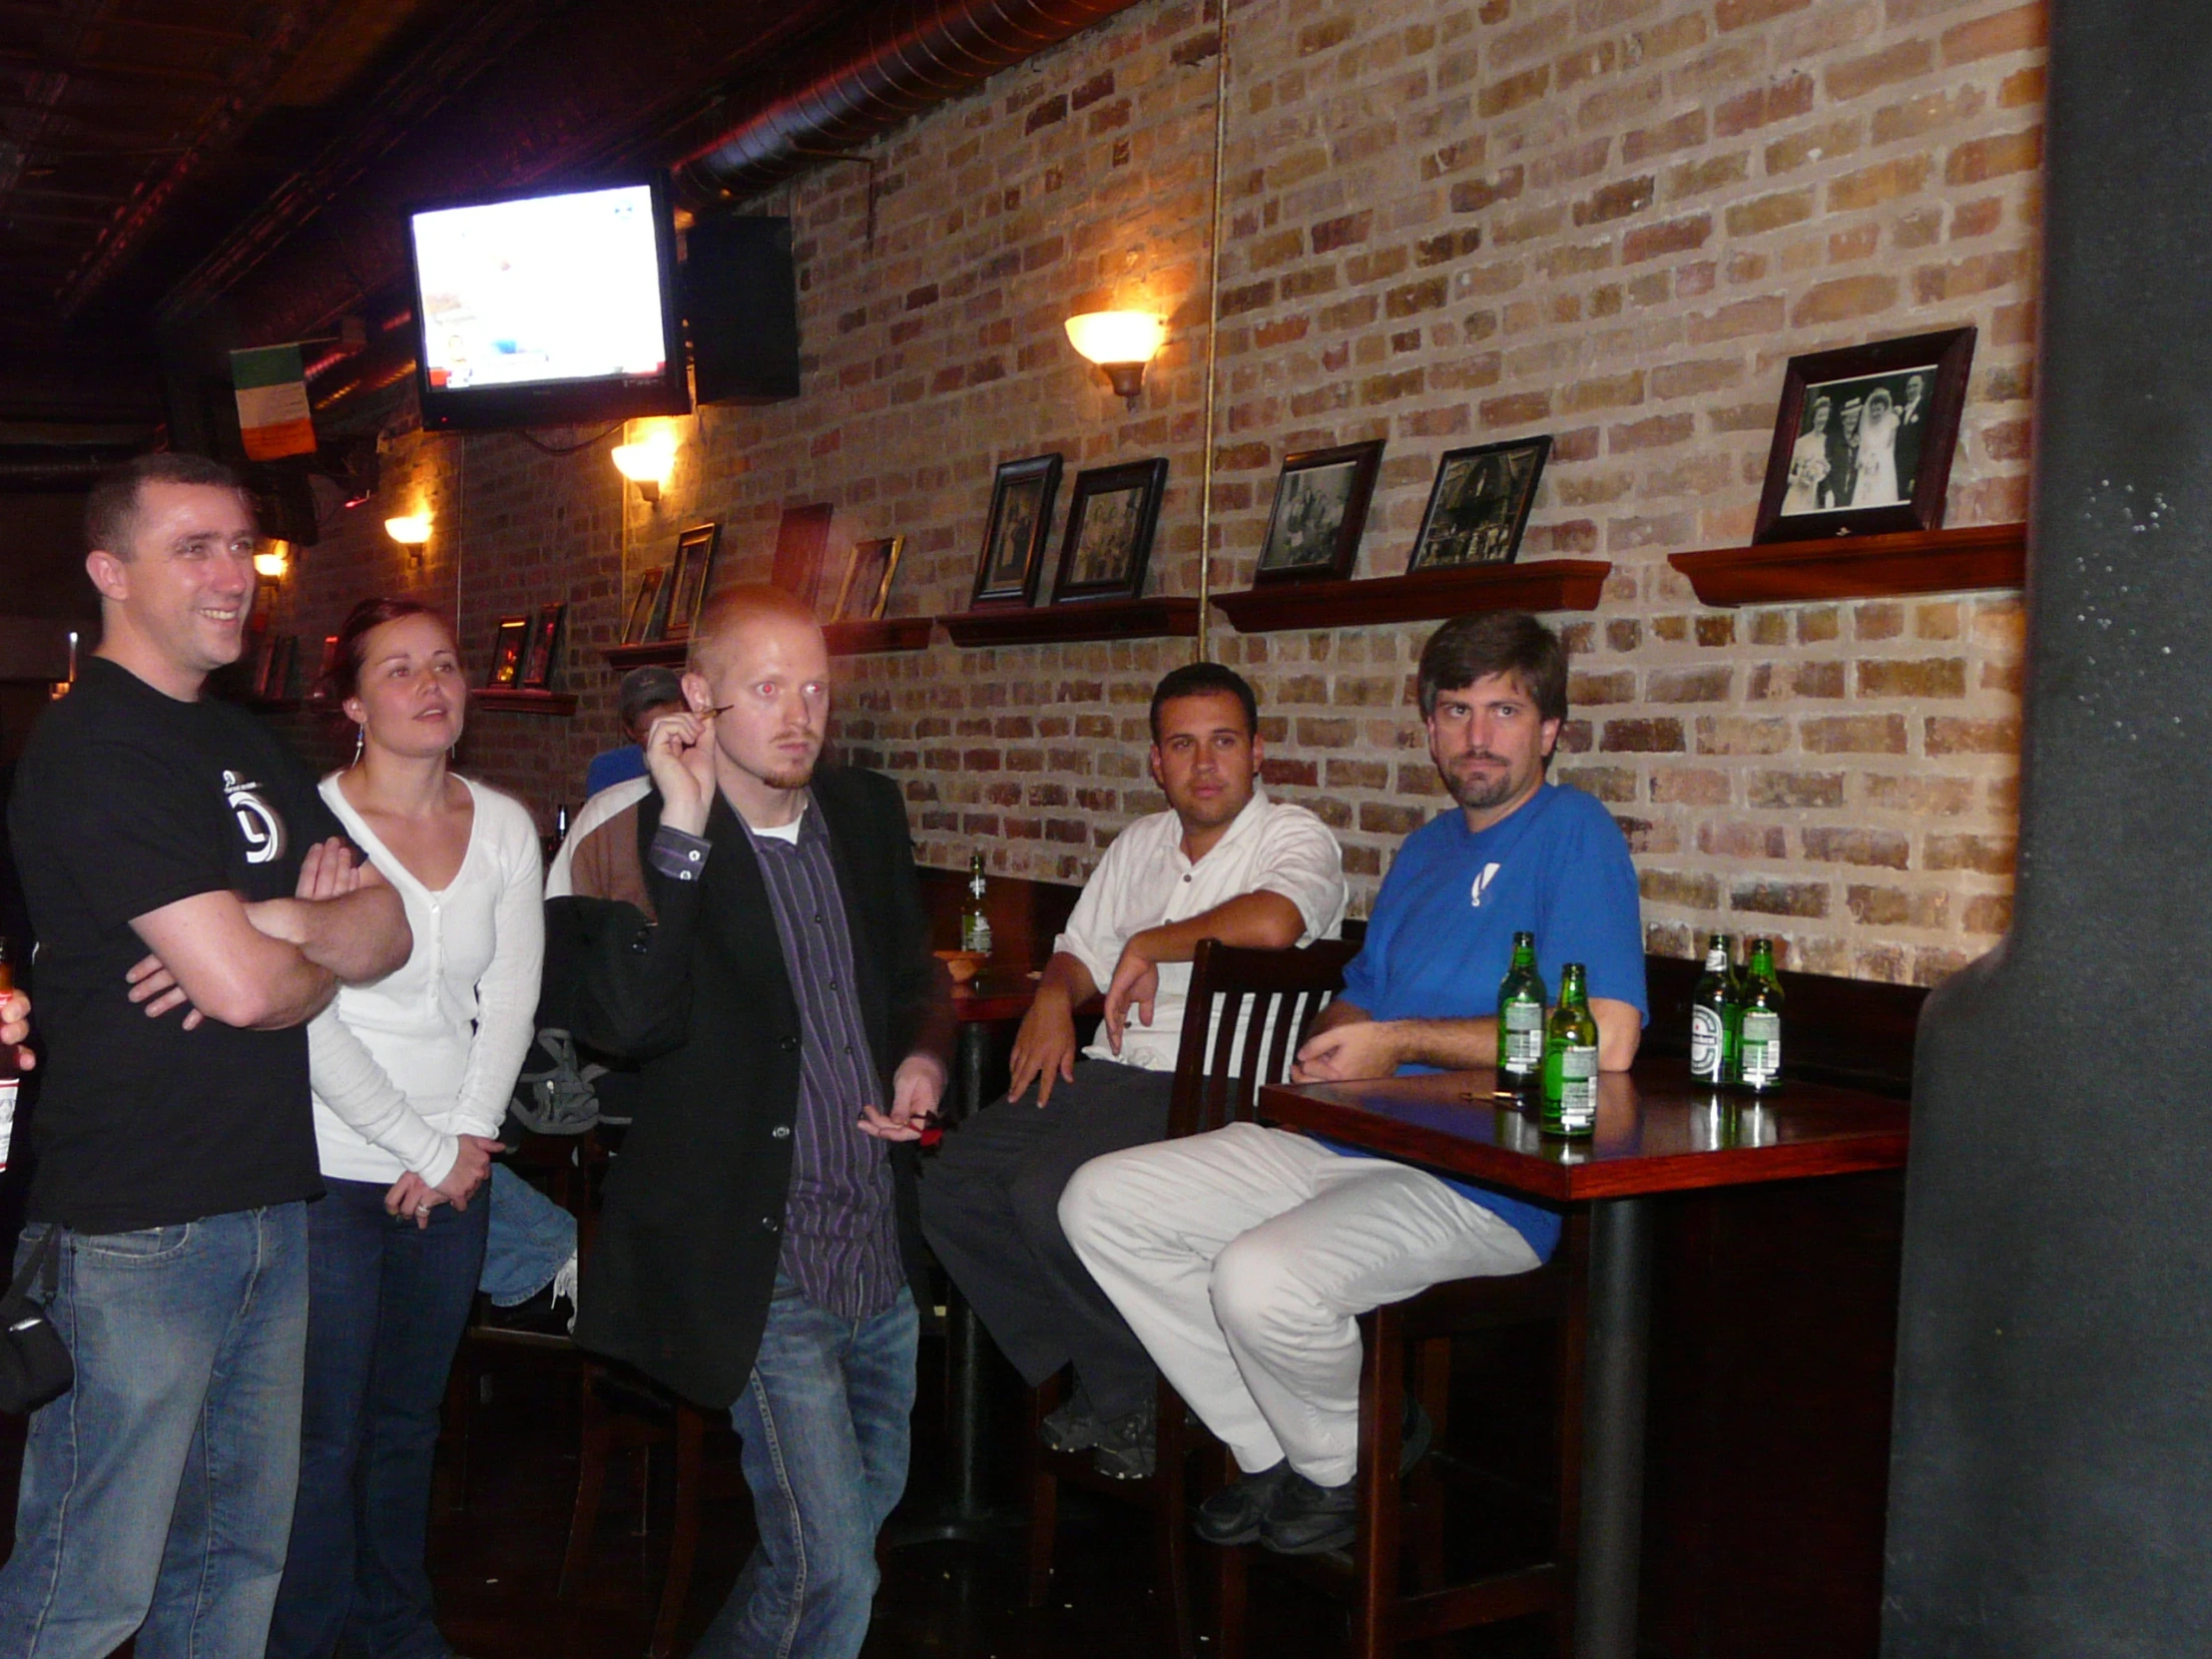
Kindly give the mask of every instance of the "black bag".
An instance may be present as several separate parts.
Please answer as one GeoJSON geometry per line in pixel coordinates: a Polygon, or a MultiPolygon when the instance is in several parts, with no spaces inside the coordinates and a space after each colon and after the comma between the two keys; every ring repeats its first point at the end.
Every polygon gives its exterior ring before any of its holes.
{"type": "Polygon", "coordinates": [[[0,1410],[18,1414],[33,1411],[68,1391],[75,1381],[71,1354],[41,1307],[30,1299],[34,1281],[41,1281],[46,1298],[51,1300],[57,1285],[57,1247],[62,1228],[53,1224],[0,1303],[0,1410]]]}

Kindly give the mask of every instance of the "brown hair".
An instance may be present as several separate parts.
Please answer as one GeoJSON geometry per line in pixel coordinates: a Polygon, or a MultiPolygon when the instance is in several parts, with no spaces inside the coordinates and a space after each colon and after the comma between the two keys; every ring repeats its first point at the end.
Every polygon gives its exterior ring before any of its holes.
{"type": "Polygon", "coordinates": [[[355,695],[365,659],[367,634],[387,623],[417,615],[429,617],[443,628],[449,639],[454,639],[454,630],[443,614],[416,600],[400,596],[378,596],[359,601],[347,615],[337,635],[331,669],[318,694],[333,704],[355,695]]]}
{"type": "Polygon", "coordinates": [[[96,480],[88,496],[84,520],[87,551],[105,551],[125,560],[133,556],[132,544],[143,486],[151,482],[223,488],[237,492],[252,507],[251,500],[237,471],[209,457],[184,453],[159,452],[136,457],[104,472],[96,480]]]}
{"type": "Polygon", "coordinates": [[[1563,720],[1567,714],[1567,658],[1556,636],[1533,616],[1520,612],[1496,612],[1457,617],[1440,627],[1423,648],[1417,669],[1417,703],[1424,719],[1432,715],[1440,692],[1461,690],[1493,675],[1510,674],[1519,679],[1535,703],[1541,721],[1563,720]]]}
{"type": "Polygon", "coordinates": [[[715,649],[746,623],[768,618],[799,623],[819,630],[821,623],[812,608],[786,590],[767,584],[742,584],[722,589],[707,600],[691,635],[687,667],[693,671],[711,675],[715,670],[709,659],[715,649]]]}

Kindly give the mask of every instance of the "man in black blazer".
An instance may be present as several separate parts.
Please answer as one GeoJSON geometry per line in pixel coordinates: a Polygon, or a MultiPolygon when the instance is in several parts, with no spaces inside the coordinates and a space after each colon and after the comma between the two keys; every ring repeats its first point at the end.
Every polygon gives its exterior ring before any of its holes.
{"type": "Polygon", "coordinates": [[[812,612],[777,589],[747,586],[717,595],[700,621],[684,686],[691,712],[661,716],[645,742],[651,790],[590,831],[571,859],[573,893],[548,905],[552,971],[565,985],[577,1037],[642,1065],[637,1115],[607,1184],[604,1223],[582,1279],[577,1341],[644,1371],[686,1397],[732,1410],[762,1541],[696,1655],[856,1655],[867,1631],[876,1575],[873,1539],[904,1487],[915,1382],[916,1301],[909,1284],[921,1262],[911,1148],[943,1092],[952,1032],[949,977],[931,954],[901,797],[889,779],[853,769],[819,767],[829,716],[829,654],[812,612]]]}

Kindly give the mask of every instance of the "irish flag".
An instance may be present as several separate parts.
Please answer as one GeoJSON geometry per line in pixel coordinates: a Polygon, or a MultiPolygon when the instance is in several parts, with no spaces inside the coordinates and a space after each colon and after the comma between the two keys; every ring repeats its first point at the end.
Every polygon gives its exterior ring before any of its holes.
{"type": "Polygon", "coordinates": [[[298,343],[231,351],[236,396],[246,455],[253,460],[270,460],[291,455],[314,452],[317,446],[304,380],[303,361],[298,343]]]}

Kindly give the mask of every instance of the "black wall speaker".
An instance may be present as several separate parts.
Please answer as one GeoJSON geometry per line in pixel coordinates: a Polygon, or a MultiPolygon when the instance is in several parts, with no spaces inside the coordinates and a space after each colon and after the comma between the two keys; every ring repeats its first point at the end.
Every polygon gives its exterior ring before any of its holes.
{"type": "Polygon", "coordinates": [[[689,231],[682,285],[692,341],[697,402],[757,404],[795,398],[800,394],[798,322],[791,223],[788,218],[731,215],[699,219],[689,231]]]}

